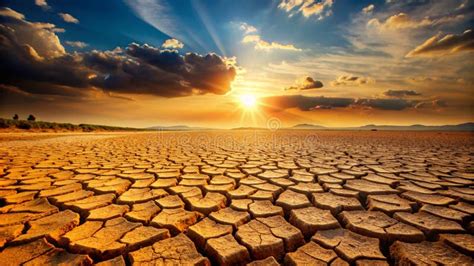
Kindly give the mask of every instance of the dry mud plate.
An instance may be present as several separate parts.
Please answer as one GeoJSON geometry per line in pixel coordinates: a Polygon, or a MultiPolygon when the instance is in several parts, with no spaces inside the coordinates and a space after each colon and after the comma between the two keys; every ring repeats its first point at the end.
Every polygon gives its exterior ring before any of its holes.
{"type": "Polygon", "coordinates": [[[469,133],[399,132],[229,131],[204,132],[128,133],[97,138],[81,137],[16,140],[0,142],[0,265],[13,265],[279,265],[474,265],[474,137],[469,133]]]}

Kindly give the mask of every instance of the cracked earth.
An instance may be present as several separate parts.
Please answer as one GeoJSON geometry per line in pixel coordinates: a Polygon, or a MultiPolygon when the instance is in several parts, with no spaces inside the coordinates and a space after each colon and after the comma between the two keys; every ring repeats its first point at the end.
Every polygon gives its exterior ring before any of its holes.
{"type": "Polygon", "coordinates": [[[280,265],[474,265],[474,136],[469,133],[404,132],[339,132],[285,131],[270,131],[154,132],[150,133],[84,134],[38,137],[16,137],[12,135],[0,137],[0,265],[13,265],[280,265]]]}

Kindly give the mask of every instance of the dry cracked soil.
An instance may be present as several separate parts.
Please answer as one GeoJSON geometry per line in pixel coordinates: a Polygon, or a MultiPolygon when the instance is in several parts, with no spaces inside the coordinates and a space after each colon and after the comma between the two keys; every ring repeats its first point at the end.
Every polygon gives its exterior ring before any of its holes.
{"type": "Polygon", "coordinates": [[[164,132],[75,135],[17,137],[10,135],[0,137],[0,265],[323,265],[474,265],[474,134],[467,133],[411,132],[249,131],[164,132]]]}

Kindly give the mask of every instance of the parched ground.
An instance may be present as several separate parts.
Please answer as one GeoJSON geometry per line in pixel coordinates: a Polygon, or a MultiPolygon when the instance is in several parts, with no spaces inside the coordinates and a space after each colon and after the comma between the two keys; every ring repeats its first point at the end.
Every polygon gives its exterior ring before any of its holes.
{"type": "Polygon", "coordinates": [[[268,131],[153,132],[149,133],[33,135],[17,136],[13,134],[0,136],[0,265],[55,265],[63,263],[74,265],[211,265],[389,265],[474,265],[474,137],[473,133],[290,131],[268,131]]]}

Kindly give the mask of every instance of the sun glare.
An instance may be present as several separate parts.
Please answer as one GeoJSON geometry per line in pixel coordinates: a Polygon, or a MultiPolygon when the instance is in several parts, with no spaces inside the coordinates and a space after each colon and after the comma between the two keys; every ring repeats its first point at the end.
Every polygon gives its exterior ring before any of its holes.
{"type": "Polygon", "coordinates": [[[256,99],[255,95],[247,94],[245,94],[240,96],[240,100],[242,107],[246,108],[247,109],[251,109],[256,107],[257,103],[257,97],[256,99]]]}

